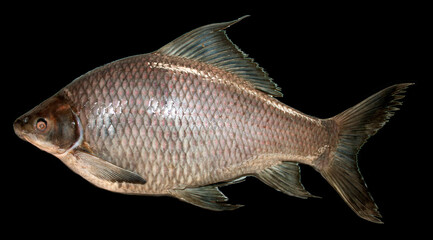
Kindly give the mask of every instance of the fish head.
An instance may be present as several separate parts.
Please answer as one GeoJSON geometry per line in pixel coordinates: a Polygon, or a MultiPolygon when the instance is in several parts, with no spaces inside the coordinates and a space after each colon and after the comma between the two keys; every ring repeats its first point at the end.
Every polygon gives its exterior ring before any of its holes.
{"type": "Polygon", "coordinates": [[[80,139],[79,119],[67,102],[65,98],[57,95],[55,95],[16,119],[13,125],[15,133],[22,139],[29,142],[42,150],[55,155],[64,153],[73,147],[80,139]]]}

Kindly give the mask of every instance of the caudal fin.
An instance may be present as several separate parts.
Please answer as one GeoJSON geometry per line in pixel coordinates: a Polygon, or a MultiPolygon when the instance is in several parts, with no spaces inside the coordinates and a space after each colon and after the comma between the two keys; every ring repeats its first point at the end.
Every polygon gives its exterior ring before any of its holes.
{"type": "Polygon", "coordinates": [[[391,86],[371,96],[360,103],[352,107],[332,118],[338,129],[338,140],[334,152],[331,153],[327,163],[322,165],[318,170],[322,175],[333,187],[350,207],[362,218],[377,223],[382,223],[381,216],[375,203],[369,192],[362,176],[358,168],[357,159],[357,153],[369,137],[374,135],[390,118],[402,103],[400,100],[404,97],[405,89],[413,83],[405,83],[391,86]]]}

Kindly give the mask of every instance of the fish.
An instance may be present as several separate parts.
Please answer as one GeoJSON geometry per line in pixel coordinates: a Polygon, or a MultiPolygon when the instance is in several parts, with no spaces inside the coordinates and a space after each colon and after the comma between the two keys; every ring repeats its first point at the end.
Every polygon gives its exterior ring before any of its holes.
{"type": "Polygon", "coordinates": [[[387,123],[401,105],[407,88],[414,83],[399,83],[383,89],[350,108],[335,116],[324,119],[307,115],[281,102],[277,98],[283,96],[282,91],[267,72],[230,40],[226,33],[227,28],[249,16],[245,16],[232,21],[206,25],[195,29],[181,36],[153,52],[128,57],[103,65],[80,76],[49,98],[15,120],[13,124],[14,131],[18,137],[55,156],[74,172],[99,188],[118,193],[137,195],[170,196],[202,208],[216,211],[233,210],[243,206],[230,203],[219,188],[244,181],[248,177],[255,177],[265,184],[287,195],[305,199],[317,196],[308,192],[300,181],[300,164],[310,166],[320,173],[359,217],[375,223],[382,223],[382,217],[370,193],[358,167],[357,154],[366,141],[387,123]]]}

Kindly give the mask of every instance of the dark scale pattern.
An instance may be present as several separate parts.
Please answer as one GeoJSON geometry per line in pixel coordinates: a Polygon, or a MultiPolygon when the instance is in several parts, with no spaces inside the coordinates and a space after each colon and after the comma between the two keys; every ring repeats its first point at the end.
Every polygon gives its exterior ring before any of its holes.
{"type": "Polygon", "coordinates": [[[95,155],[123,168],[136,172],[146,179],[147,191],[154,193],[175,187],[196,186],[218,182],[255,172],[280,160],[290,159],[267,159],[262,157],[301,155],[313,155],[323,141],[323,130],[311,131],[320,127],[305,117],[293,116],[267,104],[263,99],[284,106],[281,103],[252,88],[251,84],[229,73],[205,64],[175,57],[165,57],[155,54],[148,54],[128,58],[111,63],[96,69],[82,76],[66,87],[65,91],[78,112],[84,128],[84,138],[95,155]],[[255,96],[246,92],[255,92],[255,96]]]}

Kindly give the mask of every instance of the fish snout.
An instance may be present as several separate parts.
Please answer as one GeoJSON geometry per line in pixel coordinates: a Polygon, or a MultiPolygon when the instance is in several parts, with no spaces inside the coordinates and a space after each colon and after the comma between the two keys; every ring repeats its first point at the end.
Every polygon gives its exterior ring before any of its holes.
{"type": "Polygon", "coordinates": [[[14,121],[13,126],[15,134],[22,139],[25,140],[24,135],[25,135],[24,130],[24,126],[28,123],[29,119],[29,117],[27,116],[23,117],[20,117],[14,121]]]}

